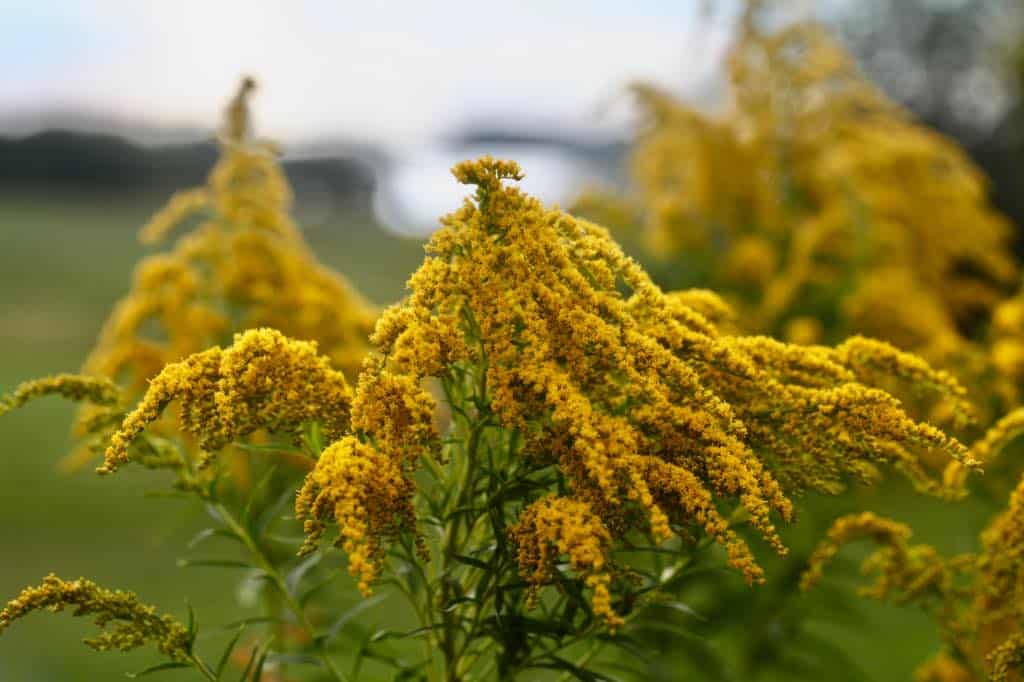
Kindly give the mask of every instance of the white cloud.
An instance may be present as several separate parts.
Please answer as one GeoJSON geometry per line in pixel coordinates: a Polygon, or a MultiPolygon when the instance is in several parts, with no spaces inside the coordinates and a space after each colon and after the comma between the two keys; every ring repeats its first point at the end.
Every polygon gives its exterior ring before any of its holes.
{"type": "Polygon", "coordinates": [[[264,86],[258,105],[258,123],[265,134],[291,140],[334,134],[375,139],[414,140],[432,136],[468,118],[499,113],[580,122],[633,79],[649,79],[680,87],[691,85],[712,68],[727,34],[721,23],[709,24],[697,16],[698,0],[680,3],[531,2],[482,4],[477,2],[229,2],[218,0],[153,1],[109,0],[44,4],[0,0],[5,23],[0,29],[0,44],[20,34],[16,48],[0,49],[0,69],[15,76],[0,81],[0,114],[57,107],[75,107],[164,123],[212,125],[240,74],[253,73],[264,86]]]}

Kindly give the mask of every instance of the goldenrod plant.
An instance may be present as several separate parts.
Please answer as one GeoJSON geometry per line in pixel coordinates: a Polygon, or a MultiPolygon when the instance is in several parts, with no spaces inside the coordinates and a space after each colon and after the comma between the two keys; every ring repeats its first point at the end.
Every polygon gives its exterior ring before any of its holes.
{"type": "Polygon", "coordinates": [[[117,304],[83,370],[87,374],[106,376],[136,391],[167,364],[215,344],[228,342],[234,332],[267,325],[297,339],[316,341],[335,367],[354,377],[368,345],[367,339],[377,313],[345,279],[317,262],[289,214],[292,193],[279,165],[276,145],[252,137],[248,100],[256,85],[246,78],[228,107],[219,140],[222,154],[204,187],[179,192],[141,229],[140,236],[144,243],[156,244],[178,229],[187,228],[168,253],[151,256],[139,264],[131,292],[117,304]]]}
{"type": "MultiPolygon", "coordinates": [[[[140,230],[143,242],[156,244],[178,229],[186,229],[169,252],[150,256],[138,264],[131,291],[118,303],[102,329],[99,340],[81,370],[87,375],[110,378],[123,387],[127,398],[134,399],[164,366],[215,344],[229,342],[233,334],[251,327],[271,326],[295,338],[316,341],[333,366],[354,378],[366,350],[376,312],[342,276],[321,265],[310,251],[289,214],[292,193],[279,165],[276,145],[253,137],[248,101],[256,86],[254,81],[246,77],[228,107],[219,137],[221,156],[204,187],[179,192],[140,230]]],[[[95,430],[104,417],[89,409],[82,412],[81,432],[95,430]]],[[[68,461],[74,467],[93,455],[88,447],[68,461]]]]}
{"type": "MultiPolygon", "coordinates": [[[[1018,281],[1018,263],[1011,249],[1012,227],[990,202],[986,178],[954,142],[928,129],[871,84],[842,45],[822,25],[807,21],[780,25],[770,13],[785,4],[751,0],[743,11],[726,61],[727,97],[721,110],[704,109],[649,83],[633,88],[644,121],[633,143],[629,161],[630,187],[621,194],[597,191],[577,201],[576,210],[640,241],[656,281],[668,287],[707,287],[722,295],[737,312],[733,328],[750,333],[765,333],[800,344],[834,343],[853,333],[884,339],[954,373],[970,392],[975,423],[987,426],[1020,403],[1014,363],[1021,364],[1013,303],[1002,302],[1018,281]]],[[[805,623],[823,618],[798,597],[796,579],[776,581],[754,598],[709,575],[702,613],[720,622],[714,634],[737,645],[721,657],[742,679],[777,664],[786,679],[818,679],[820,667],[806,668],[808,647],[795,652],[791,640],[814,641],[805,623]]],[[[957,423],[949,403],[920,404],[913,394],[887,384],[914,411],[973,440],[979,432],[957,423]]],[[[981,485],[993,499],[1015,480],[1011,457],[987,461],[981,485]]],[[[791,543],[795,557],[778,568],[793,577],[814,544],[810,533],[791,543]]],[[[832,514],[820,505],[804,508],[803,527],[818,529],[832,514]]],[[[962,470],[954,463],[947,471],[948,490],[964,496],[962,470]]],[[[857,606],[832,593],[829,608],[834,614],[857,606]]],[[[850,670],[856,666],[834,654],[828,668],[850,670]]],[[[684,595],[690,602],[702,592],[692,587],[684,595]]],[[[864,500],[849,500],[849,509],[864,505],[864,500]]],[[[666,639],[657,632],[646,644],[666,639]]]]}
{"type": "MultiPolygon", "coordinates": [[[[218,138],[221,155],[205,186],[176,194],[141,230],[142,241],[155,244],[181,231],[170,251],[146,257],[138,266],[131,291],[116,305],[80,375],[61,375],[24,383],[0,402],[0,415],[38,396],[56,394],[84,403],[74,428],[81,444],[63,463],[75,469],[103,455],[130,408],[147,391],[156,402],[176,400],[175,411],[133,440],[124,455],[150,467],[173,471],[175,488],[203,499],[220,525],[196,536],[197,545],[230,536],[250,550],[249,563],[239,565],[286,580],[280,568],[291,561],[296,551],[279,537],[267,539],[278,513],[312,464],[313,442],[338,436],[347,429],[350,392],[348,380],[356,377],[377,312],[344,277],[319,264],[290,216],[291,190],[280,166],[276,144],[254,138],[248,105],[256,83],[247,77],[228,106],[218,138]],[[187,399],[183,389],[206,381],[218,387],[221,403],[211,394],[203,405],[187,399]],[[232,342],[233,334],[268,325],[285,330],[295,341],[270,332],[245,334],[222,353],[208,347],[232,342]],[[225,432],[216,437],[209,430],[211,418],[218,418],[225,432]],[[292,384],[285,383],[274,362],[283,362],[292,384]],[[222,402],[230,396],[235,412],[222,402]]],[[[286,604],[276,591],[256,581],[266,618],[277,621],[286,604]]],[[[306,636],[300,626],[281,624],[278,638],[306,636]]],[[[322,579],[326,573],[305,562],[303,570],[309,580],[322,579]]],[[[185,564],[208,565],[211,561],[186,559],[185,564]]],[[[164,405],[148,404],[148,411],[162,412],[164,405]]],[[[121,461],[109,460],[104,466],[113,469],[121,461]]]]}
{"type": "Polygon", "coordinates": [[[523,177],[517,164],[487,157],[455,166],[455,179],[474,188],[461,207],[443,218],[403,299],[379,316],[354,389],[319,346],[266,328],[245,331],[228,347],[214,347],[166,364],[109,439],[100,473],[112,473],[128,463],[175,470],[180,486],[202,499],[216,523],[196,537],[199,544],[220,536],[238,541],[244,559],[185,560],[192,565],[236,566],[258,576],[265,593],[266,618],[245,621],[215,660],[199,644],[195,618],[185,630],[120,594],[52,578],[10,603],[1,623],[48,606],[87,604],[79,613],[111,613],[119,628],[97,641],[116,645],[155,641],[170,667],[187,666],[209,680],[228,679],[226,669],[244,631],[262,631],[241,678],[257,681],[269,669],[290,679],[421,679],[426,680],[613,679],[623,667],[643,675],[643,650],[636,659],[639,629],[651,609],[673,604],[673,586],[702,566],[728,567],[754,588],[769,579],[757,554],[787,552],[778,528],[797,519],[795,502],[804,491],[836,492],[851,482],[871,483],[891,468],[925,492],[947,495],[950,485],[927,464],[937,452],[972,469],[977,462],[960,442],[910,415],[881,385],[904,383],[966,411],[963,388],[948,374],[883,342],[854,337],[835,347],[791,345],[765,337],[729,335],[715,325],[731,311],[708,290],[665,294],[601,227],[543,205],[511,184],[523,177]],[[255,487],[233,488],[217,454],[235,442],[250,456],[278,462],[255,487]],[[344,609],[330,568],[344,564],[365,601],[344,609]],[[290,490],[276,466],[304,468],[305,481],[290,490]],[[176,428],[149,429],[173,405],[176,428]],[[381,612],[379,600],[406,600],[407,609],[381,612]]]}
{"type": "Polygon", "coordinates": [[[834,342],[854,332],[885,339],[949,368],[962,365],[962,356],[983,357],[985,352],[969,347],[970,334],[1016,282],[1017,264],[1010,250],[1011,227],[989,202],[987,181],[956,143],[923,126],[866,80],[844,47],[818,23],[802,21],[781,26],[761,16],[783,4],[750,0],[743,13],[727,60],[729,99],[723,111],[708,113],[651,84],[633,88],[645,120],[632,147],[632,191],[624,197],[598,194],[582,198],[580,211],[644,233],[662,282],[674,287],[707,286],[736,305],[742,329],[807,342],[834,342]]]}

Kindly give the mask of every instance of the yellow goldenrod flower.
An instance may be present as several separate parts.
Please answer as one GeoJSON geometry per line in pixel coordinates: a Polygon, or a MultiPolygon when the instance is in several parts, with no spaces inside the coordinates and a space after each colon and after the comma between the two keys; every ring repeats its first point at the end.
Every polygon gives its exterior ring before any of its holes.
{"type": "Polygon", "coordinates": [[[923,607],[937,623],[946,651],[918,670],[917,680],[980,682],[984,679],[999,682],[1015,679],[1024,666],[1024,501],[1024,482],[1023,478],[1010,498],[1007,508],[981,533],[979,552],[946,558],[928,545],[909,545],[910,530],[907,526],[867,512],[841,518],[834,523],[826,538],[813,553],[801,584],[805,590],[820,580],[823,568],[845,544],[867,538],[880,547],[863,562],[862,572],[876,574],[874,585],[861,590],[864,595],[879,599],[891,598],[900,603],[911,603],[923,607]]]}
{"type": "Polygon", "coordinates": [[[985,178],[956,144],[919,124],[866,79],[848,53],[821,25],[806,21],[769,29],[759,16],[762,3],[748,2],[728,58],[729,101],[721,112],[704,112],[657,88],[641,84],[634,89],[645,119],[632,149],[632,177],[637,193],[625,199],[588,194],[577,207],[586,215],[609,218],[609,225],[643,225],[653,253],[679,265],[666,278],[675,285],[708,286],[737,304],[741,328],[749,332],[782,334],[789,320],[816,317],[824,323],[827,342],[853,331],[883,338],[947,367],[959,367],[950,349],[966,342],[960,329],[983,318],[1015,281],[1017,266],[1011,250],[1012,227],[989,203],[985,178]]]}
{"type": "Polygon", "coordinates": [[[611,534],[585,501],[550,496],[538,500],[524,510],[510,534],[517,547],[519,564],[525,578],[536,586],[548,583],[555,566],[562,556],[568,556],[572,569],[584,577],[585,585],[593,591],[593,608],[595,614],[605,619],[611,628],[619,627],[624,622],[613,610],[609,586],[611,582],[609,553],[612,542],[611,534]]]}
{"type": "Polygon", "coordinates": [[[449,407],[491,415],[495,426],[522,436],[514,456],[537,466],[554,465],[566,481],[567,493],[527,506],[513,532],[527,578],[539,582],[557,552],[568,555],[593,590],[595,605],[612,625],[618,621],[608,606],[613,574],[606,552],[630,532],[646,533],[656,543],[697,526],[726,549],[729,562],[754,583],[764,578],[745,543],[719,514],[719,505],[737,505],[772,548],[785,552],[773,518],[790,519],[794,510],[789,495],[805,489],[834,490],[849,478],[866,478],[874,463],[891,463],[924,487],[938,489],[918,461],[923,452],[940,450],[971,464],[962,445],[931,426],[913,421],[892,396],[874,386],[880,378],[906,381],[962,402],[963,389],[947,374],[885,344],[855,337],[836,349],[792,346],[766,338],[723,335],[701,310],[727,318],[722,301],[704,292],[666,296],[600,227],[548,208],[502,181],[523,176],[515,163],[484,158],[454,167],[455,178],[477,186],[473,199],[445,218],[428,246],[428,258],[409,281],[409,297],[383,314],[372,337],[380,354],[367,361],[352,402],[352,435],[331,447],[308,477],[295,508],[316,542],[328,521],[336,521],[362,588],[380,571],[388,539],[413,528],[414,469],[426,459],[443,460],[434,401],[424,384],[430,378],[474,384],[473,402],[449,407]]]}
{"type": "Polygon", "coordinates": [[[319,263],[307,247],[289,213],[292,195],[272,144],[251,139],[248,100],[256,84],[246,78],[228,109],[221,144],[221,158],[211,172],[206,186],[178,193],[139,233],[144,242],[157,242],[184,223],[193,228],[178,240],[170,252],[149,257],[137,266],[132,291],[119,303],[105,325],[96,346],[85,365],[86,373],[112,378],[133,392],[142,392],[148,380],[164,366],[218,343],[228,342],[234,332],[257,327],[272,327],[296,339],[316,341],[335,367],[354,377],[368,348],[368,337],[376,313],[344,278],[319,263]]]}
{"type": "Polygon", "coordinates": [[[118,591],[107,590],[84,578],[72,581],[65,581],[51,574],[39,586],[26,588],[0,612],[0,634],[14,621],[32,612],[45,609],[56,613],[72,606],[74,616],[95,616],[95,624],[104,630],[99,636],[84,640],[85,644],[99,651],[116,650],[127,651],[152,642],[159,651],[173,660],[184,660],[190,655],[187,629],[169,615],[158,615],[153,607],[142,604],[134,594],[118,591]],[[105,629],[112,624],[113,629],[105,629]]]}
{"type": "Polygon", "coordinates": [[[328,359],[318,355],[316,343],[288,339],[275,330],[259,329],[236,335],[234,344],[225,350],[215,347],[166,366],[151,382],[142,402],[124,420],[112,437],[99,473],[109,473],[130,460],[129,448],[145,427],[155,421],[172,401],[179,401],[181,429],[196,439],[203,450],[211,453],[257,430],[284,433],[297,438],[302,425],[316,421],[323,427],[325,435],[332,439],[338,438],[348,430],[351,392],[342,373],[331,368],[328,359]]]}

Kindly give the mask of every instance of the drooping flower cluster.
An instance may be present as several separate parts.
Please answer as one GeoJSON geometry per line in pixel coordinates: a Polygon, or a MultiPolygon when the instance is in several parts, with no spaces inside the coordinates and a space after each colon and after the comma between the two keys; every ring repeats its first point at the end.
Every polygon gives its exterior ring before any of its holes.
{"type": "Polygon", "coordinates": [[[405,476],[401,464],[353,436],[347,436],[325,450],[316,467],[309,475],[296,501],[296,515],[305,519],[306,541],[300,553],[312,551],[325,531],[322,518],[338,518],[340,545],[348,555],[349,571],[358,581],[358,588],[365,595],[370,594],[371,584],[378,574],[382,540],[393,537],[398,531],[415,529],[415,514],[412,503],[414,488],[412,481],[405,476]]]}
{"type": "Polygon", "coordinates": [[[110,473],[131,459],[130,448],[140,433],[158,418],[172,401],[180,403],[180,421],[182,430],[194,438],[205,452],[212,453],[258,430],[287,435],[297,439],[304,424],[317,421],[327,438],[337,439],[348,430],[351,391],[342,373],[332,368],[328,358],[318,355],[316,343],[288,339],[275,330],[259,329],[236,335],[234,344],[226,349],[215,347],[168,365],[152,380],[142,401],[126,417],[111,439],[100,473],[110,473]]]}
{"type": "Polygon", "coordinates": [[[825,540],[814,553],[801,585],[807,590],[820,580],[824,568],[845,544],[867,538],[881,547],[863,563],[863,572],[877,574],[874,584],[864,590],[867,596],[920,605],[930,613],[938,625],[947,650],[919,670],[920,680],[962,679],[966,682],[980,682],[984,679],[1005,682],[1024,672],[1024,483],[1023,479],[1011,496],[1007,507],[981,534],[980,552],[944,558],[932,546],[908,544],[912,531],[905,525],[867,513],[838,519],[825,540]],[[941,677],[942,670],[951,677],[941,677]]]}
{"type": "Polygon", "coordinates": [[[308,478],[296,508],[316,540],[329,520],[339,523],[344,546],[358,557],[356,572],[365,586],[380,570],[385,542],[399,530],[412,530],[413,470],[424,457],[441,459],[434,401],[424,384],[430,376],[445,380],[474,367],[476,411],[492,415],[496,425],[522,437],[514,455],[538,468],[554,466],[565,481],[565,496],[540,498],[524,509],[513,531],[527,579],[541,581],[555,554],[566,554],[594,589],[595,604],[614,623],[606,602],[614,543],[636,532],[657,542],[698,527],[727,549],[730,563],[754,583],[763,577],[747,546],[722,517],[720,507],[736,503],[771,546],[784,552],[774,524],[793,515],[789,495],[807,488],[833,490],[849,478],[871,479],[877,464],[892,463],[924,487],[937,487],[920,465],[919,455],[937,449],[962,458],[964,447],[933,427],[911,420],[892,396],[872,386],[882,375],[926,384],[957,400],[962,391],[950,377],[882,343],[856,338],[836,349],[791,346],[767,338],[723,336],[698,307],[723,314],[721,303],[705,293],[666,297],[601,228],[544,206],[501,181],[522,177],[517,164],[485,158],[454,167],[457,180],[477,186],[475,197],[445,219],[428,246],[428,258],[409,281],[409,298],[384,313],[373,336],[381,355],[369,361],[353,398],[352,435],[328,449],[308,478]]]}
{"type": "Polygon", "coordinates": [[[1016,266],[1010,248],[1011,226],[988,202],[985,178],[957,145],[920,125],[888,99],[859,72],[852,57],[820,25],[804,22],[769,30],[758,17],[764,3],[750,1],[729,56],[729,108],[719,116],[707,114],[651,86],[635,89],[647,121],[633,149],[633,179],[639,195],[622,202],[588,198],[582,204],[621,223],[643,224],[655,253],[671,255],[678,267],[667,277],[678,285],[711,287],[739,306],[745,330],[783,335],[791,319],[810,315],[822,321],[827,341],[855,332],[870,334],[954,367],[950,353],[964,342],[960,329],[975,324],[1015,282],[1016,266]]]}
{"type": "Polygon", "coordinates": [[[26,588],[0,612],[0,634],[12,623],[34,611],[45,609],[56,613],[72,607],[74,616],[95,616],[95,624],[104,631],[96,637],[84,640],[85,644],[98,651],[117,650],[128,651],[150,643],[154,643],[161,653],[176,661],[184,660],[189,652],[189,635],[185,627],[169,615],[158,615],[153,607],[140,603],[134,594],[118,591],[107,590],[84,578],[72,581],[65,581],[51,574],[40,586],[26,588]],[[113,625],[112,629],[106,630],[108,625],[113,625]]]}
{"type": "Polygon", "coordinates": [[[517,558],[524,577],[535,586],[548,583],[555,566],[566,555],[572,569],[584,577],[585,585],[593,591],[593,611],[614,627],[624,622],[613,610],[610,589],[611,578],[607,564],[612,542],[611,535],[600,518],[596,516],[585,501],[562,497],[551,496],[540,499],[523,512],[512,534],[518,549],[517,558]]]}

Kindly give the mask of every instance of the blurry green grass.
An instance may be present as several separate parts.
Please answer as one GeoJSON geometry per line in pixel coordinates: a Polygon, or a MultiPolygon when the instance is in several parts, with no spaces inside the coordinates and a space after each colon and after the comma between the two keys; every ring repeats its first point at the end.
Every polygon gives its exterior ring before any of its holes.
{"type": "MultiPolygon", "coordinates": [[[[68,428],[72,407],[50,398],[0,419],[0,445],[4,462],[0,482],[0,602],[52,571],[66,577],[88,576],[103,584],[133,590],[160,608],[184,618],[186,597],[197,606],[203,621],[211,626],[249,615],[236,604],[234,573],[175,567],[187,539],[204,524],[201,508],[177,500],[144,498],[144,491],[165,489],[166,477],[135,469],[102,480],[88,472],[66,477],[55,472],[55,464],[69,447],[68,428]]],[[[135,231],[160,202],[160,197],[103,201],[90,197],[0,197],[0,391],[24,379],[78,368],[110,307],[129,287],[134,262],[146,252],[135,240],[135,231]]],[[[54,682],[118,679],[155,661],[149,650],[127,655],[93,653],[79,643],[91,626],[66,616],[36,615],[0,637],[0,682],[54,682]]],[[[820,611],[810,630],[835,642],[876,682],[909,680],[912,669],[932,654],[938,644],[933,627],[921,613],[859,601],[858,628],[833,624],[827,600],[811,595],[809,604],[820,611]]],[[[383,304],[400,298],[407,277],[422,259],[422,244],[388,235],[363,219],[336,217],[308,226],[306,236],[322,261],[350,277],[371,300],[383,304]]],[[[922,498],[898,483],[863,494],[858,504],[914,524],[917,537],[950,552],[973,549],[976,531],[996,508],[983,502],[951,506],[922,498]]],[[[845,510],[842,503],[827,501],[814,503],[829,519],[845,510]]]]}

